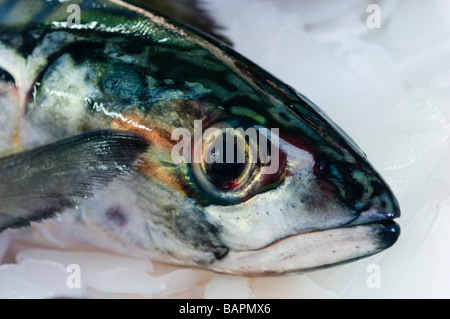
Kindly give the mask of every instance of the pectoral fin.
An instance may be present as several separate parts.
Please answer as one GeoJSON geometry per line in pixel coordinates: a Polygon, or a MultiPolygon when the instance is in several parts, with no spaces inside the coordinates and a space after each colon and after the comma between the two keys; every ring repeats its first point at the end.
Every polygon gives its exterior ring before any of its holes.
{"type": "Polygon", "coordinates": [[[92,196],[93,192],[104,187],[113,179],[119,175],[126,174],[135,163],[139,155],[145,151],[148,145],[145,140],[137,135],[128,132],[111,130],[100,130],[87,132],[50,144],[28,151],[13,155],[0,159],[0,231],[5,229],[26,226],[32,221],[40,221],[75,205],[80,198],[92,196]]]}

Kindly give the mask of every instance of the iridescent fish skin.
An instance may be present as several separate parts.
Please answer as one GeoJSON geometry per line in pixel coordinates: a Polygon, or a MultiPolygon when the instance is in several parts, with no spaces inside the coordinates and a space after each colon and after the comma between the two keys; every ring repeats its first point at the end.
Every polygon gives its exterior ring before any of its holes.
{"type": "Polygon", "coordinates": [[[142,136],[149,145],[143,159],[130,176],[116,181],[79,206],[72,227],[90,230],[91,239],[100,247],[124,253],[142,256],[169,263],[206,268],[220,272],[245,275],[280,274],[309,270],[355,260],[381,251],[394,244],[399,235],[399,226],[391,220],[400,216],[399,205],[391,190],[353,141],[307,98],[240,55],[227,45],[159,13],[118,0],[70,1],[80,6],[80,24],[71,25],[68,21],[67,5],[58,1],[31,0],[7,1],[0,1],[0,67],[4,75],[0,93],[2,131],[0,153],[6,155],[57,141],[81,132],[102,129],[125,130],[142,136]],[[194,135],[194,120],[202,120],[204,130],[211,126],[279,128],[280,167],[276,174],[266,175],[260,162],[251,167],[252,175],[234,176],[233,196],[198,174],[208,174],[186,163],[174,164],[170,154],[177,141],[172,139],[173,129],[186,128],[194,135]]]}

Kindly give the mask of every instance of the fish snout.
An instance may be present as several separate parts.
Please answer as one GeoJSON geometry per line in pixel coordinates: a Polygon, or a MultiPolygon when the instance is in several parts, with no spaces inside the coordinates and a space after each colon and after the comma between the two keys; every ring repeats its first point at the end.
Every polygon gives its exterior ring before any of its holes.
{"type": "Polygon", "coordinates": [[[392,191],[387,184],[371,166],[362,164],[356,165],[352,163],[336,161],[318,160],[315,166],[315,173],[319,186],[324,194],[330,197],[335,197],[345,209],[352,213],[353,219],[343,226],[345,227],[364,226],[372,228],[372,233],[377,240],[379,246],[383,249],[388,247],[394,244],[400,235],[400,227],[393,220],[401,216],[400,209],[398,201],[392,191]]]}
{"type": "Polygon", "coordinates": [[[373,178],[370,183],[365,194],[362,198],[364,205],[358,204],[356,205],[363,207],[358,217],[352,224],[364,224],[376,222],[390,221],[396,218],[399,218],[401,214],[398,201],[389,187],[384,181],[379,178],[373,178]]]}
{"type": "Polygon", "coordinates": [[[372,194],[369,201],[366,205],[367,209],[360,212],[358,217],[346,226],[349,227],[363,225],[372,226],[378,245],[380,249],[385,249],[393,245],[397,240],[400,234],[400,226],[393,220],[401,216],[399,203],[393,193],[384,181],[377,179],[371,182],[372,194]]]}
{"type": "Polygon", "coordinates": [[[360,215],[357,219],[365,222],[369,222],[394,219],[400,217],[400,210],[398,202],[393,193],[387,184],[373,169],[370,165],[357,165],[351,163],[336,161],[318,160],[315,165],[314,172],[318,184],[322,191],[330,197],[338,198],[346,208],[360,215]]]}

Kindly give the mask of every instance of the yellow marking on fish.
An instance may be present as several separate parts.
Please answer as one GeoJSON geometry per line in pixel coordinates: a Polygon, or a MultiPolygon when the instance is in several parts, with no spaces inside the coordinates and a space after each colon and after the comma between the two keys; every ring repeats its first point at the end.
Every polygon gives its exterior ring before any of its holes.
{"type": "Polygon", "coordinates": [[[165,131],[158,128],[149,129],[149,124],[143,123],[143,118],[139,116],[128,114],[122,116],[128,120],[125,121],[118,117],[111,122],[111,128],[121,130],[132,132],[140,135],[150,142],[151,151],[145,153],[142,157],[142,161],[137,164],[143,174],[148,177],[155,179],[186,196],[186,192],[182,185],[180,178],[163,166],[161,162],[161,154],[168,155],[170,159],[171,151],[176,142],[170,139],[170,134],[164,134],[165,131]]]}
{"type": "Polygon", "coordinates": [[[158,147],[171,149],[174,145],[174,142],[170,140],[170,134],[167,134],[167,138],[162,135],[162,131],[156,127],[156,129],[150,128],[150,124],[144,123],[143,117],[130,114],[121,114],[121,116],[115,119],[111,123],[111,127],[114,129],[124,130],[132,132],[140,135],[144,137],[153,144],[158,147]]]}
{"type": "Polygon", "coordinates": [[[158,163],[154,163],[154,162],[150,160],[144,155],[144,160],[137,164],[144,175],[153,179],[155,179],[171,188],[172,189],[179,192],[183,196],[187,196],[187,193],[185,189],[182,184],[182,180],[177,176],[168,171],[158,163]]]}
{"type": "Polygon", "coordinates": [[[11,145],[13,148],[13,152],[16,153],[23,151],[23,148],[20,137],[18,125],[17,124],[13,134],[11,135],[10,140],[11,145]]]}

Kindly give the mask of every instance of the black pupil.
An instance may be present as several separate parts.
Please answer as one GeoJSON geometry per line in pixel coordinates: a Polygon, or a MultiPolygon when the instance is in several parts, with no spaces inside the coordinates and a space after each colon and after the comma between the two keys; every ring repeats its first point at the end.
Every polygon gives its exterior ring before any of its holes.
{"type": "Polygon", "coordinates": [[[210,157],[209,163],[205,163],[205,167],[208,179],[213,184],[218,187],[225,188],[231,188],[236,185],[236,181],[242,174],[246,167],[245,158],[245,150],[243,150],[235,143],[223,141],[220,146],[220,142],[217,143],[210,148],[211,150],[210,154],[205,154],[210,157]],[[227,147],[234,150],[233,159],[227,161],[227,147]],[[244,163],[239,163],[237,159],[244,158],[244,163]],[[219,156],[221,156],[222,162],[219,162],[219,156]]]}
{"type": "Polygon", "coordinates": [[[10,74],[6,71],[4,69],[0,68],[0,81],[3,81],[8,83],[13,86],[16,86],[15,81],[11,74],[10,74]]]}

